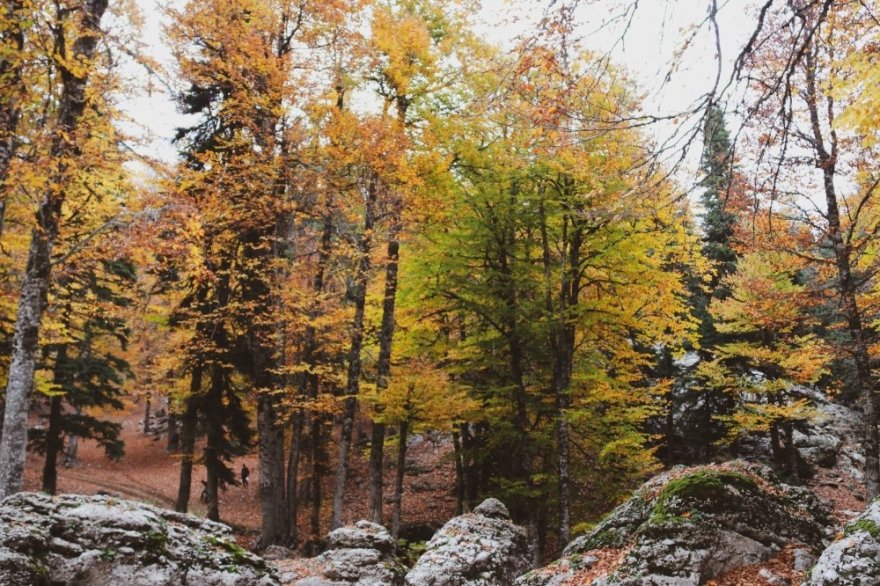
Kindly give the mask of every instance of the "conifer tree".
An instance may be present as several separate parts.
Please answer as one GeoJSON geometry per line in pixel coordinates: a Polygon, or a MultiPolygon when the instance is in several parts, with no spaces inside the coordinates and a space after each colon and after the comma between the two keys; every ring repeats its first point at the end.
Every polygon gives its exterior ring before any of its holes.
{"type": "Polygon", "coordinates": [[[30,441],[45,457],[43,472],[43,490],[51,494],[56,492],[58,456],[64,448],[64,438],[73,436],[94,440],[103,447],[108,458],[120,458],[123,454],[120,424],[103,419],[95,413],[96,409],[121,409],[124,380],[132,373],[124,356],[128,340],[128,327],[118,311],[131,303],[128,293],[135,280],[134,267],[127,260],[98,260],[95,264],[90,263],[64,275],[54,288],[54,307],[49,307],[53,320],[48,330],[58,330],[57,340],[49,339],[42,347],[42,353],[50,359],[43,367],[52,373],[52,381],[44,392],[48,396],[49,416],[47,429],[31,430],[30,441]]]}

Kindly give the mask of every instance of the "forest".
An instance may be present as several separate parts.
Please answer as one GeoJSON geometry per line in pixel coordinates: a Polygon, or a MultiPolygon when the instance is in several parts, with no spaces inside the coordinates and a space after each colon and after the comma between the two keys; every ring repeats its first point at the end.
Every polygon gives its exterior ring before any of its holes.
{"type": "Polygon", "coordinates": [[[616,506],[651,475],[674,466],[711,463],[740,456],[756,436],[769,444],[772,469],[796,485],[805,473],[794,438],[818,413],[806,388],[859,411],[865,499],[880,496],[880,338],[880,3],[875,0],[655,0],[536,0],[505,5],[516,34],[497,42],[477,16],[494,9],[475,0],[180,0],[161,7],[133,0],[5,0],[0,11],[0,377],[3,415],[0,433],[0,498],[24,491],[29,469],[50,495],[81,444],[91,442],[113,459],[126,458],[121,412],[168,419],[161,444],[177,485],[176,511],[189,512],[200,497],[207,519],[223,520],[225,490],[242,483],[239,458],[257,455],[250,481],[259,499],[259,544],[303,547],[348,522],[346,490],[360,473],[358,496],[372,521],[388,525],[394,540],[407,522],[407,451],[415,438],[443,438],[457,514],[470,511],[486,496],[498,497],[527,531],[537,559],[546,559],[616,506]],[[685,105],[663,108],[640,76],[615,57],[618,43],[645,57],[657,48],[639,45],[633,19],[661,5],[673,55],[662,66],[666,87],[696,58],[709,73],[685,105]],[[132,116],[131,95],[163,94],[183,121],[160,153],[132,116]],[[159,9],[163,26],[159,50],[141,33],[159,9]],[[610,46],[590,43],[597,22],[610,46]]]}

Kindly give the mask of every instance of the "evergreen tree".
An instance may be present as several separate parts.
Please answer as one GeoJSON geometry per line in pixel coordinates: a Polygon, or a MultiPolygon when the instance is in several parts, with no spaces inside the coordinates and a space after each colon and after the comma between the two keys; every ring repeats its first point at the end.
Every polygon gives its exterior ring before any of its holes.
{"type": "MultiPolygon", "coordinates": [[[[704,234],[703,239],[703,255],[714,264],[715,271],[709,283],[709,297],[723,299],[730,293],[721,281],[736,270],[737,254],[732,245],[737,215],[731,210],[730,199],[732,191],[732,148],[731,139],[725,123],[724,113],[716,104],[708,110],[704,131],[704,147],[700,169],[706,175],[700,184],[705,188],[700,198],[703,207],[702,224],[704,234]]],[[[711,328],[711,322],[706,326],[711,328]]]]}
{"type": "Polygon", "coordinates": [[[95,415],[95,408],[122,409],[123,382],[130,373],[129,365],[123,355],[128,341],[128,327],[117,310],[131,304],[128,292],[135,281],[135,270],[130,262],[123,260],[102,260],[64,275],[53,289],[55,301],[52,313],[57,315],[56,321],[47,328],[52,339],[42,346],[46,370],[51,371],[52,381],[43,383],[38,376],[37,388],[48,395],[49,415],[47,428],[29,430],[30,445],[45,455],[42,489],[53,495],[57,487],[57,460],[64,447],[65,438],[74,437],[92,439],[103,447],[107,456],[115,459],[123,456],[123,443],[120,437],[121,425],[95,415]]]}

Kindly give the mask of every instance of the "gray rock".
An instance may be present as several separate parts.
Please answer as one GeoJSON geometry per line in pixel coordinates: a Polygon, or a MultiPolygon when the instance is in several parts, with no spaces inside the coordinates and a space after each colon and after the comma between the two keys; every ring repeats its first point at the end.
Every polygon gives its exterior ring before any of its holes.
{"type": "MultiPolygon", "coordinates": [[[[570,578],[574,573],[579,559],[600,548],[630,548],[621,563],[611,574],[596,580],[593,585],[636,585],[697,586],[733,569],[766,561],[788,543],[803,543],[806,556],[823,548],[827,526],[832,522],[827,510],[810,491],[777,483],[767,468],[742,462],[732,462],[722,468],[698,467],[690,469],[677,469],[650,480],[628,501],[616,509],[590,532],[570,543],[564,550],[565,558],[556,564],[570,578]],[[562,564],[568,559],[568,569],[562,564]]],[[[516,586],[552,586],[560,573],[536,571],[522,577],[516,586]]]]}
{"type": "Polygon", "coordinates": [[[880,584],[880,499],[873,502],[864,512],[846,525],[843,537],[830,545],[820,556],[803,586],[866,586],[880,584]]]}
{"type": "Polygon", "coordinates": [[[510,520],[510,515],[508,510],[502,502],[494,498],[487,498],[473,510],[473,513],[488,518],[497,519],[510,520]]]}
{"type": "Polygon", "coordinates": [[[261,552],[261,557],[266,560],[274,561],[279,560],[288,559],[295,557],[294,552],[287,548],[276,545],[270,545],[261,552]]]}
{"type": "Polygon", "coordinates": [[[533,570],[519,577],[515,582],[515,586],[566,586],[576,573],[591,568],[599,561],[597,557],[589,555],[582,556],[576,555],[567,558],[563,558],[548,566],[533,570]]]}
{"type": "Polygon", "coordinates": [[[148,586],[172,584],[207,586],[270,586],[278,584],[273,568],[257,556],[239,547],[227,526],[192,516],[164,510],[141,503],[104,496],[91,497],[68,495],[56,497],[33,493],[19,493],[0,502],[0,584],[62,583],[71,586],[102,586],[107,585],[148,586]]]}
{"type": "Polygon", "coordinates": [[[425,552],[406,576],[406,586],[508,586],[530,567],[526,531],[510,522],[506,507],[495,499],[489,499],[477,507],[472,513],[453,518],[442,527],[427,544],[425,552]]]}
{"type": "Polygon", "coordinates": [[[328,536],[328,550],[316,558],[317,566],[321,568],[320,575],[303,578],[296,582],[296,586],[402,586],[405,569],[392,554],[393,544],[390,533],[382,526],[363,520],[354,525],[333,530],[328,536]]]}
{"type": "Polygon", "coordinates": [[[383,526],[364,520],[357,522],[354,526],[344,527],[331,531],[328,535],[328,549],[359,548],[370,548],[379,550],[383,552],[389,552],[394,548],[390,533],[383,526]]]}

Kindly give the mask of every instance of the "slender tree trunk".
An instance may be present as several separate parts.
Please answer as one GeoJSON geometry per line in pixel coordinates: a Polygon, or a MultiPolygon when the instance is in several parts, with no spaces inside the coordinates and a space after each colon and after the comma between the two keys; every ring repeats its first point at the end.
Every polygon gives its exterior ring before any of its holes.
{"type": "MultiPolygon", "coordinates": [[[[880,431],[878,427],[878,403],[874,379],[871,370],[868,340],[857,300],[857,284],[853,274],[851,241],[843,236],[835,183],[838,143],[836,132],[832,125],[827,141],[822,129],[819,114],[819,99],[815,74],[814,47],[809,47],[805,56],[806,82],[806,101],[810,117],[814,145],[818,158],[817,163],[823,174],[823,185],[826,202],[828,227],[827,238],[832,244],[838,276],[838,292],[851,343],[851,351],[856,367],[855,383],[864,405],[862,442],[865,458],[865,481],[868,501],[880,496],[880,431]]],[[[833,99],[827,97],[827,112],[833,112],[833,99]]]]}
{"type": "Polygon", "coordinates": [[[284,439],[283,428],[277,423],[279,419],[274,399],[264,393],[258,398],[258,424],[260,431],[259,454],[259,491],[261,499],[262,524],[261,543],[263,547],[279,543],[286,537],[286,516],[284,512],[284,496],[286,487],[284,481],[284,439]]]}
{"type": "Polygon", "coordinates": [[[50,405],[49,424],[46,439],[46,450],[42,482],[42,488],[43,492],[54,495],[57,489],[57,457],[62,448],[61,428],[62,426],[62,396],[53,396],[50,400],[50,405]]]}
{"type": "Polygon", "coordinates": [[[148,392],[145,397],[145,409],[143,423],[143,431],[144,435],[149,435],[150,431],[151,421],[151,394],[152,393],[148,392]]]}
{"type": "MultiPolygon", "coordinates": [[[[53,160],[58,161],[59,170],[49,183],[51,187],[40,203],[30,245],[13,336],[12,354],[7,378],[6,399],[2,439],[0,443],[0,499],[20,491],[26,455],[28,412],[34,378],[35,358],[42,315],[45,309],[51,274],[51,250],[58,233],[61,210],[65,195],[63,184],[70,164],[69,159],[77,155],[78,149],[72,138],[75,134],[86,104],[86,87],[92,66],[88,65],[73,71],[62,65],[58,65],[62,86],[58,115],[58,126],[50,151],[53,160]]],[[[107,0],[85,0],[77,14],[81,16],[81,35],[74,40],[69,58],[76,63],[91,63],[101,32],[99,23],[107,7],[107,0]]],[[[59,26],[57,34],[60,38],[59,51],[66,52],[68,43],[63,37],[64,27],[59,26]]]]}
{"type": "Polygon", "coordinates": [[[455,428],[452,433],[456,475],[455,492],[456,490],[456,517],[464,513],[464,502],[465,498],[464,481],[464,466],[462,450],[459,432],[455,428]]]}
{"type": "Polygon", "coordinates": [[[317,540],[321,537],[320,524],[321,506],[323,497],[322,486],[322,481],[324,473],[324,464],[326,457],[323,447],[324,436],[323,429],[324,414],[315,414],[312,425],[311,436],[312,440],[311,447],[312,481],[310,527],[310,540],[317,540]]]}
{"type": "Polygon", "coordinates": [[[333,498],[331,529],[341,527],[344,495],[349,465],[349,455],[356,412],[361,372],[361,352],[364,334],[364,318],[367,283],[369,275],[375,203],[377,198],[378,178],[374,176],[369,179],[368,191],[364,214],[364,225],[358,249],[359,259],[355,283],[355,293],[354,297],[355,311],[351,328],[351,336],[346,394],[344,405],[340,442],[338,448],[338,459],[333,498]]]}
{"type": "Polygon", "coordinates": [[[403,489],[404,482],[409,422],[405,420],[400,423],[399,436],[399,442],[395,475],[395,482],[394,505],[392,520],[392,543],[396,546],[401,524],[403,489]]]}
{"type": "MultiPolygon", "coordinates": [[[[46,438],[46,449],[42,482],[42,490],[49,494],[56,494],[57,486],[57,460],[59,452],[63,449],[62,436],[63,413],[62,409],[63,403],[62,396],[57,395],[50,397],[50,408],[49,421],[46,438]]],[[[65,370],[67,356],[67,348],[64,344],[58,348],[55,364],[54,379],[56,384],[64,389],[66,381],[65,370]]]]}
{"type": "Polygon", "coordinates": [[[287,543],[294,548],[299,541],[298,530],[298,487],[300,458],[303,432],[304,411],[300,408],[294,417],[291,436],[291,445],[288,456],[287,479],[288,529],[287,543]]]}
{"type": "Polygon", "coordinates": [[[220,522],[219,501],[219,490],[222,481],[221,476],[222,463],[221,458],[221,452],[223,444],[223,423],[221,419],[225,379],[222,365],[215,363],[211,369],[211,389],[205,398],[206,446],[204,452],[204,462],[206,470],[207,519],[220,522]]]}
{"type": "Polygon", "coordinates": [[[170,404],[167,423],[167,444],[166,451],[169,453],[173,453],[180,450],[180,440],[179,417],[177,413],[170,411],[170,404]]]}
{"type": "MultiPolygon", "coordinates": [[[[395,309],[398,280],[399,248],[398,232],[399,228],[395,222],[387,252],[385,284],[382,319],[379,337],[379,351],[377,363],[377,377],[376,381],[377,393],[381,394],[387,388],[391,365],[392,345],[395,326],[395,309]]],[[[373,522],[382,524],[383,498],[383,466],[385,431],[385,421],[375,420],[372,425],[370,464],[370,514],[373,522]]]]}
{"type": "Polygon", "coordinates": [[[782,454],[782,449],[779,431],[779,426],[777,422],[772,422],[769,429],[771,450],[774,465],[778,471],[784,470],[784,462],[782,454]]]}
{"type": "Polygon", "coordinates": [[[794,441],[794,426],[792,421],[786,420],[783,425],[783,430],[785,435],[786,445],[786,462],[788,469],[793,481],[799,480],[799,462],[798,451],[794,441]]]}
{"type": "Polygon", "coordinates": [[[202,370],[200,366],[194,366],[191,374],[190,395],[186,401],[186,408],[182,417],[181,434],[181,446],[182,454],[178,492],[175,508],[177,512],[187,512],[191,494],[192,473],[194,456],[198,410],[198,395],[201,391],[202,379],[202,370]]]}
{"type": "Polygon", "coordinates": [[[465,512],[470,512],[477,498],[479,481],[478,476],[478,470],[473,456],[476,442],[470,431],[470,424],[466,423],[461,423],[460,429],[462,444],[462,459],[464,471],[464,501],[463,506],[465,512]]]}
{"type": "MultiPolygon", "coordinates": [[[[78,444],[79,436],[72,434],[67,437],[67,448],[65,452],[64,465],[67,466],[72,466],[76,464],[78,459],[78,444]]],[[[77,404],[74,407],[74,412],[77,416],[81,414],[81,406],[77,404]]]]}

